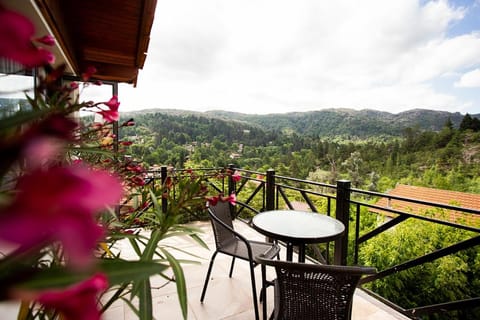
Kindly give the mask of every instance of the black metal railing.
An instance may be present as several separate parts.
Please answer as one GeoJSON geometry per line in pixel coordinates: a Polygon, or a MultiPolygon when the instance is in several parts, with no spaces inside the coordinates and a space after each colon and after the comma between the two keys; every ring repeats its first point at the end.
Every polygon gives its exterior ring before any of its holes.
{"type": "MultiPolygon", "coordinates": [[[[235,183],[230,175],[225,175],[224,180],[220,185],[212,184],[216,191],[229,194],[235,191],[239,205],[234,216],[247,220],[256,212],[278,209],[294,209],[299,202],[307,206],[307,210],[333,216],[344,224],[346,230],[341,239],[335,241],[333,249],[333,263],[345,265],[349,262],[356,265],[359,261],[359,250],[363,244],[400,224],[412,219],[468,231],[474,235],[470,238],[396,265],[381,270],[376,274],[362,279],[362,284],[366,284],[389,276],[393,274],[425,264],[466,249],[477,247],[480,243],[480,231],[479,224],[473,225],[462,224],[437,217],[399,210],[385,206],[379,206],[370,202],[372,198],[384,198],[429,206],[436,209],[460,212],[474,216],[480,221],[480,211],[462,207],[406,198],[375,192],[351,188],[350,181],[340,180],[334,185],[277,175],[273,169],[262,172],[241,169],[231,165],[223,169],[231,173],[235,172],[242,177],[241,181],[235,183]],[[390,220],[362,234],[360,223],[363,208],[370,212],[374,210],[391,213],[395,216],[390,220]],[[350,227],[350,223],[354,224],[353,233],[350,227]]],[[[472,297],[467,299],[405,309],[381,297],[370,290],[365,290],[373,296],[404,314],[414,319],[426,315],[444,312],[450,310],[462,310],[480,305],[480,297],[472,297]]],[[[326,244],[324,250],[318,250],[318,246],[313,246],[312,252],[317,260],[326,263],[331,263],[331,244],[326,244]]],[[[161,170],[159,178],[164,181],[169,173],[165,167],[161,170]]],[[[217,171],[222,168],[201,168],[194,171],[217,171]]],[[[155,173],[152,177],[159,177],[155,173]]]]}

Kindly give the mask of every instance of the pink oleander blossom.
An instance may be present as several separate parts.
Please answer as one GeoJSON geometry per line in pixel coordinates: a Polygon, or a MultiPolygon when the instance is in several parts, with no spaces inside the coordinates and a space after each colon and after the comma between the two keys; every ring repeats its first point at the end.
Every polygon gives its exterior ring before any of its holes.
{"type": "Polygon", "coordinates": [[[120,103],[118,100],[118,98],[115,94],[108,102],[104,103],[105,105],[109,107],[110,110],[114,111],[118,111],[118,110],[120,103]]]}
{"type": "Polygon", "coordinates": [[[218,202],[220,197],[218,196],[213,196],[211,197],[207,197],[206,199],[209,205],[212,206],[216,206],[218,202]]]}
{"type": "Polygon", "coordinates": [[[240,174],[236,173],[234,174],[232,174],[232,178],[234,182],[237,182],[241,180],[242,178],[240,174]]]}
{"type": "Polygon", "coordinates": [[[0,167],[8,167],[20,158],[27,160],[31,164],[39,163],[53,159],[54,149],[42,142],[48,139],[55,139],[58,141],[73,141],[74,139],[72,132],[78,125],[76,122],[66,117],[58,115],[53,115],[25,129],[24,132],[12,137],[4,138],[0,138],[0,149],[2,153],[2,163],[0,163],[0,167]]]}
{"type": "Polygon", "coordinates": [[[209,205],[214,206],[220,201],[224,202],[228,202],[232,205],[236,205],[236,197],[235,193],[233,193],[226,197],[222,195],[224,194],[219,194],[218,196],[206,197],[207,202],[208,200],[209,205]]]}
{"type": "Polygon", "coordinates": [[[81,75],[83,81],[88,81],[92,76],[94,74],[98,71],[97,70],[95,67],[91,66],[89,66],[81,75]]]}
{"type": "Polygon", "coordinates": [[[33,23],[23,15],[7,9],[0,5],[0,34],[0,56],[20,63],[28,67],[33,67],[43,65],[49,63],[53,63],[54,57],[52,53],[42,48],[35,47],[32,43],[32,38],[35,32],[35,29],[33,23]]]}
{"type": "Polygon", "coordinates": [[[233,193],[231,194],[227,197],[222,198],[222,201],[226,201],[230,203],[231,205],[235,206],[236,204],[236,195],[237,194],[233,193]]]}
{"type": "Polygon", "coordinates": [[[118,121],[119,117],[119,113],[118,110],[120,103],[117,96],[115,95],[107,102],[102,103],[107,106],[110,109],[106,110],[102,110],[98,112],[98,113],[102,115],[105,121],[109,122],[118,121]]]}
{"type": "Polygon", "coordinates": [[[105,121],[110,123],[111,122],[117,121],[119,119],[119,115],[118,111],[104,110],[100,111],[97,113],[101,114],[105,121]]]}
{"type": "Polygon", "coordinates": [[[48,309],[54,309],[62,315],[65,320],[100,320],[100,312],[98,309],[97,300],[97,296],[108,288],[108,280],[105,274],[101,273],[97,273],[90,278],[82,282],[73,285],[64,289],[54,289],[46,290],[37,294],[36,300],[48,309]]]}
{"type": "Polygon", "coordinates": [[[55,44],[55,38],[51,35],[44,35],[43,37],[37,38],[34,40],[36,41],[43,44],[50,46],[56,45],[55,44]]]}
{"type": "Polygon", "coordinates": [[[37,170],[25,175],[18,180],[16,196],[9,206],[0,209],[0,239],[19,245],[26,249],[40,244],[58,241],[62,243],[67,260],[73,267],[84,267],[92,262],[92,255],[97,243],[103,237],[103,228],[96,223],[95,214],[106,206],[118,202],[122,194],[122,187],[120,181],[106,172],[91,170],[84,166],[55,167],[44,170],[37,170]]]}
{"type": "Polygon", "coordinates": [[[130,179],[132,185],[137,186],[144,186],[146,182],[145,181],[142,177],[136,176],[135,176],[130,179]]]}
{"type": "Polygon", "coordinates": [[[60,139],[48,136],[39,136],[33,138],[29,140],[25,147],[23,151],[23,157],[26,161],[26,165],[31,169],[35,169],[47,164],[52,161],[58,160],[62,153],[61,153],[64,149],[65,145],[64,141],[60,140],[60,139]]]}
{"type": "MultiPolygon", "coordinates": [[[[138,173],[144,172],[144,168],[140,165],[136,164],[138,165],[130,165],[130,164],[126,166],[126,168],[129,172],[130,171],[138,173]]],[[[167,179],[170,178],[169,176],[167,179]]]]}

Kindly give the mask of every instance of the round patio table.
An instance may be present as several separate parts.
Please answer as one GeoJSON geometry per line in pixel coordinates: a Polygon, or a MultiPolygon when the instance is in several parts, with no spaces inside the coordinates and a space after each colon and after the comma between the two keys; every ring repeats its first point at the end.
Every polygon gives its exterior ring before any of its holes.
{"type": "Polygon", "coordinates": [[[293,246],[298,246],[298,262],[305,262],[305,248],[306,244],[328,242],[339,238],[343,233],[345,228],[342,222],[332,217],[322,214],[312,212],[293,210],[272,210],[259,213],[252,220],[252,225],[254,229],[268,237],[283,241],[287,244],[287,252],[286,259],[291,262],[293,258],[293,246]]]}

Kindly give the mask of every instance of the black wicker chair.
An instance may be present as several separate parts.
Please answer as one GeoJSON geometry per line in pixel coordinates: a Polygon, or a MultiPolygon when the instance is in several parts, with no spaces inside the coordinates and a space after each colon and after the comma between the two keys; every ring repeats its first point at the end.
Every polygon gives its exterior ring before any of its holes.
{"type": "MultiPolygon", "coordinates": [[[[275,267],[277,277],[274,282],[274,310],[269,319],[282,320],[312,320],[346,320],[351,319],[351,314],[353,295],[360,278],[364,275],[376,273],[376,268],[364,267],[329,265],[311,264],[272,260],[267,257],[259,256],[256,258],[261,264],[275,267]]],[[[263,312],[266,320],[266,303],[264,303],[263,312]]],[[[267,282],[263,277],[263,286],[267,282]]]]}
{"type": "MultiPolygon", "coordinates": [[[[211,205],[207,207],[215,237],[216,249],[211,258],[205,281],[200,300],[203,303],[211,272],[216,255],[220,253],[232,256],[232,260],[229,275],[229,277],[232,277],[235,259],[236,258],[248,261],[250,266],[250,271],[255,317],[258,320],[259,316],[257,296],[255,280],[254,269],[259,263],[255,259],[256,256],[261,255],[267,258],[272,258],[278,255],[280,248],[277,244],[265,242],[252,241],[248,240],[234,230],[231,216],[230,205],[228,202],[219,201],[215,206],[211,205]]],[[[261,265],[262,279],[265,279],[266,266],[261,265]]]]}

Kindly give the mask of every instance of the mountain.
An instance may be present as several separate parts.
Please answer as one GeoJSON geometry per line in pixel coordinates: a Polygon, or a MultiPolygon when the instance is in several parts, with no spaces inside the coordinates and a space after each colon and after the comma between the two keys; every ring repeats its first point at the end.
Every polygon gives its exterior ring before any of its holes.
{"type": "MultiPolygon", "coordinates": [[[[281,114],[256,115],[225,111],[215,111],[199,112],[169,109],[152,109],[128,113],[133,117],[137,114],[164,114],[181,117],[190,116],[213,118],[229,121],[243,122],[251,126],[257,126],[263,130],[276,132],[293,133],[318,137],[326,137],[339,136],[364,138],[374,136],[400,136],[406,128],[414,128],[427,131],[440,131],[449,118],[457,129],[464,116],[458,112],[454,113],[443,111],[437,111],[421,109],[414,109],[396,114],[368,109],[361,110],[345,109],[326,109],[318,111],[304,112],[296,112],[281,114]]],[[[470,116],[480,118],[480,114],[470,116]]]]}

